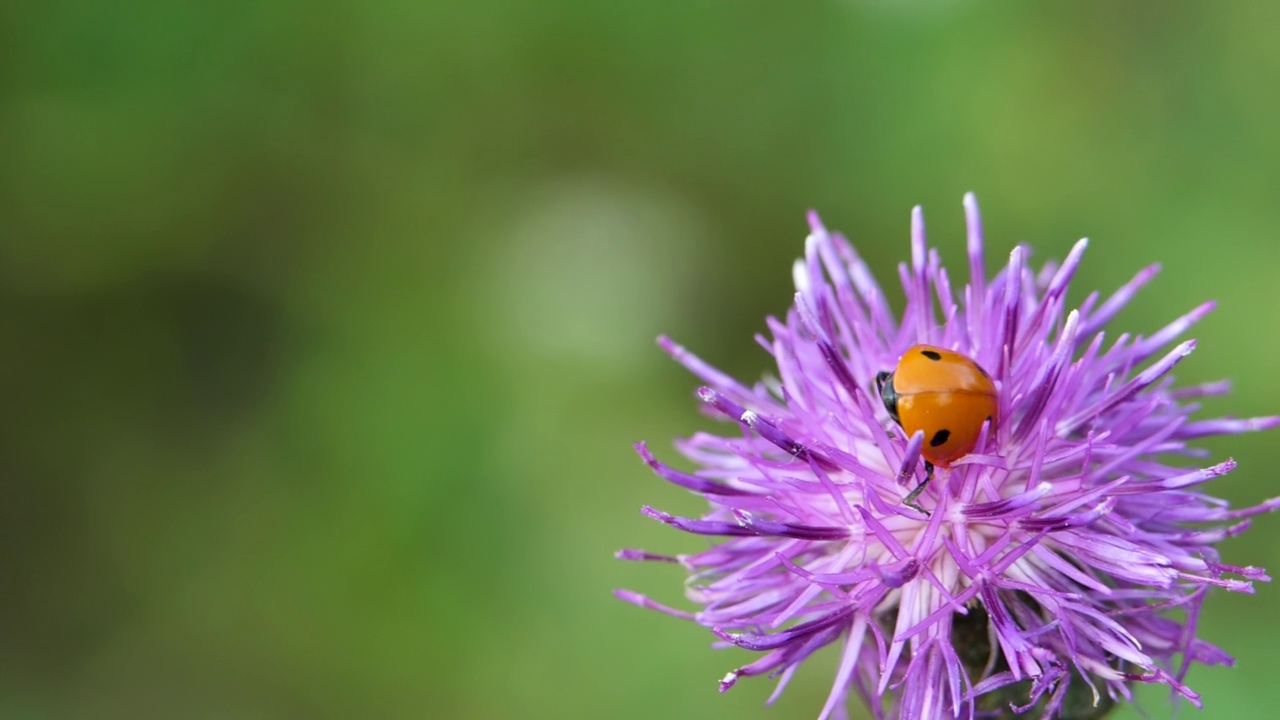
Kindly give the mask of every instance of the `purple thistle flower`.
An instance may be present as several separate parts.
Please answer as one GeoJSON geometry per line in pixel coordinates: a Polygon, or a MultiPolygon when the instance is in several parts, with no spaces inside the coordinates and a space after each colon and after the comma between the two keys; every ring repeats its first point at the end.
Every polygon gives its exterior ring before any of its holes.
{"type": "Polygon", "coordinates": [[[1196,345],[1173,342],[1214,306],[1203,304],[1149,337],[1121,334],[1108,342],[1101,330],[1158,270],[1149,266],[1104,301],[1096,292],[1069,312],[1064,296],[1087,243],[1081,239],[1062,263],[1033,272],[1020,245],[994,279],[985,277],[981,226],[975,198],[965,196],[971,279],[957,297],[935,250],[927,248],[920,208],[912,213],[912,263],[898,267],[907,302],[899,321],[867,267],[844,236],[829,233],[812,214],[804,258],[795,263],[796,299],[785,320],[768,319],[771,338],[757,337],[777,363],[777,376],[748,387],[719,372],[664,336],[659,345],[705,383],[698,393],[708,412],[739,424],[741,435],[694,434],[676,447],[700,469],[691,475],[661,463],[641,442],[636,449],[659,477],[706,497],[711,509],[701,518],[683,518],[645,507],[645,515],[687,532],[723,538],[704,552],[670,557],[624,549],[619,558],[680,563],[690,572],[686,595],[701,608],[690,614],[629,591],[617,591],[622,600],[695,621],[729,644],[761,653],[760,658],[725,675],[722,692],[747,675],[779,677],[775,699],[804,660],[827,644],[839,647],[835,683],[818,717],[842,717],[850,690],[860,694],[877,718],[1003,717],[1033,710],[1047,718],[1098,718],[1129,695],[1132,682],[1160,683],[1199,707],[1198,696],[1183,683],[1190,663],[1231,664],[1231,656],[1195,636],[1199,610],[1210,587],[1252,593],[1252,582],[1269,580],[1260,568],[1225,565],[1213,545],[1248,528],[1250,516],[1280,508],[1280,497],[1236,511],[1198,486],[1235,468],[1232,459],[1200,470],[1177,466],[1180,459],[1205,456],[1187,442],[1204,436],[1273,428],[1280,418],[1191,420],[1196,398],[1226,393],[1225,382],[1175,389],[1170,372],[1196,345]],[[957,350],[989,370],[998,388],[998,419],[970,454],[938,473],[918,501],[929,515],[902,505],[905,494],[923,478],[920,434],[908,439],[873,393],[876,373],[893,369],[904,350],[920,342],[957,350]]]}

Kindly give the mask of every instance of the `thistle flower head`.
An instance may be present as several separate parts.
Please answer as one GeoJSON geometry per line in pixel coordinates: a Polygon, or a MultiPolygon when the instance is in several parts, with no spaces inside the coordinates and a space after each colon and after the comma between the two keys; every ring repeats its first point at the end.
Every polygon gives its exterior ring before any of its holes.
{"type": "Polygon", "coordinates": [[[1267,578],[1260,569],[1223,564],[1214,544],[1247,528],[1251,516],[1280,507],[1280,497],[1243,510],[1205,494],[1200,485],[1233,469],[1233,460],[1202,468],[1186,466],[1204,455],[1190,444],[1199,437],[1272,428],[1279,418],[1192,420],[1197,398],[1226,392],[1224,382],[1175,389],[1171,371],[1196,345],[1178,338],[1213,307],[1203,303],[1149,337],[1103,333],[1104,327],[1158,270],[1149,266],[1105,300],[1095,292],[1070,310],[1065,293],[1087,246],[1082,239],[1060,264],[1032,270],[1027,247],[1016,247],[1001,272],[986,278],[977,204],[970,194],[966,200],[969,282],[957,288],[926,241],[920,209],[912,215],[911,262],[898,267],[907,302],[899,318],[851,244],[812,216],[803,258],[794,265],[796,300],[783,319],[768,319],[769,336],[757,338],[775,360],[777,374],[751,386],[729,378],[665,337],[659,344],[704,383],[697,394],[709,412],[739,426],[728,435],[697,433],[676,445],[699,469],[687,474],[659,461],[641,442],[636,449],[659,477],[705,497],[711,508],[700,518],[677,517],[646,506],[645,515],[684,531],[721,539],[707,551],[671,557],[624,549],[619,558],[680,563],[690,572],[686,595],[699,609],[682,612],[626,590],[618,597],[705,625],[724,644],[759,652],[759,658],[722,678],[722,692],[747,675],[778,677],[778,695],[801,664],[819,649],[832,644],[839,654],[833,687],[818,717],[841,716],[851,691],[860,695],[877,718],[1003,717],[1030,711],[1049,718],[1101,717],[1112,704],[1129,699],[1133,682],[1159,683],[1199,706],[1184,679],[1191,663],[1228,664],[1231,656],[1195,636],[1200,604],[1213,586],[1243,592],[1267,578]],[[988,370],[998,391],[998,420],[983,427],[974,450],[938,473],[917,500],[923,512],[903,504],[903,497],[924,478],[921,433],[908,437],[875,394],[875,376],[895,367],[906,348],[923,343],[958,351],[988,370]]]}

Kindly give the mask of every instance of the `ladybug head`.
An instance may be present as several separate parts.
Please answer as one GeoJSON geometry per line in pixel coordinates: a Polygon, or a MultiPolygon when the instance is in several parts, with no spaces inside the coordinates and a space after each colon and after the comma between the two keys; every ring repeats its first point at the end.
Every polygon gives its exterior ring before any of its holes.
{"type": "Polygon", "coordinates": [[[898,412],[898,396],[893,384],[893,372],[883,371],[878,373],[875,380],[877,391],[880,396],[887,411],[896,422],[900,422],[898,412]]]}

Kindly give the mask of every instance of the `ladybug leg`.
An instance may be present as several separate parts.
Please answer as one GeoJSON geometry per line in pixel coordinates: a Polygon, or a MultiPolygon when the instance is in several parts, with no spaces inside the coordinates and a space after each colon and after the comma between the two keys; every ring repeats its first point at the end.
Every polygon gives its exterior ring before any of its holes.
{"type": "Polygon", "coordinates": [[[926,516],[931,514],[922,508],[916,501],[916,500],[928,485],[933,478],[935,466],[930,461],[925,461],[924,465],[926,471],[926,475],[923,481],[912,490],[903,500],[902,504],[920,512],[926,516]]]}

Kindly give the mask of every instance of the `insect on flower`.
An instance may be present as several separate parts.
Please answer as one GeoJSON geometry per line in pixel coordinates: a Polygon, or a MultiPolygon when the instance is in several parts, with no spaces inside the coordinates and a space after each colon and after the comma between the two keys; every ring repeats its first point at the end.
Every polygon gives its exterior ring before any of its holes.
{"type": "Polygon", "coordinates": [[[988,373],[972,359],[956,352],[926,345],[918,345],[906,350],[894,371],[877,373],[876,387],[890,416],[911,436],[920,431],[928,441],[920,450],[925,462],[926,478],[904,499],[903,504],[926,513],[914,502],[931,480],[936,465],[947,467],[973,450],[984,427],[994,421],[997,411],[997,390],[988,373]]]}
{"type": "Polygon", "coordinates": [[[1133,682],[1159,683],[1198,706],[1199,698],[1184,682],[1191,663],[1229,664],[1230,655],[1195,636],[1200,608],[1209,588],[1251,593],[1253,581],[1269,580],[1261,569],[1223,564],[1215,544],[1248,528],[1250,516],[1280,508],[1280,497],[1241,510],[1203,493],[1202,484],[1235,468],[1232,459],[1202,469],[1181,464],[1204,454],[1191,443],[1202,437],[1273,428],[1278,418],[1192,420],[1198,398],[1227,392],[1225,382],[1175,388],[1170,371],[1196,347],[1194,341],[1173,342],[1214,307],[1203,303],[1149,337],[1103,333],[1112,318],[1158,270],[1149,266],[1104,301],[1096,292],[1069,310],[1065,293],[1087,245],[1079,241],[1061,264],[1031,271],[1022,245],[992,279],[985,276],[982,230],[975,199],[966,195],[969,280],[957,293],[936,251],[927,248],[921,210],[912,215],[911,262],[898,268],[907,300],[900,318],[892,313],[870,271],[844,237],[828,232],[812,214],[804,256],[795,266],[796,300],[783,319],[768,319],[769,337],[758,338],[776,362],[776,375],[753,385],[740,384],[665,337],[658,343],[704,383],[698,394],[708,410],[740,426],[736,435],[697,433],[676,445],[699,469],[688,474],[659,461],[642,442],[636,450],[659,477],[705,497],[711,508],[700,518],[677,517],[646,506],[645,515],[684,531],[721,538],[709,550],[671,557],[634,550],[619,551],[619,558],[679,563],[691,574],[685,590],[697,611],[674,609],[631,591],[617,591],[619,598],[704,625],[724,644],[759,652],[760,657],[723,677],[722,692],[745,676],[777,676],[779,694],[806,659],[825,646],[838,647],[836,678],[818,717],[843,716],[850,693],[858,693],[877,718],[911,719],[1005,717],[1026,712],[1066,720],[1101,717],[1116,703],[1130,700],[1133,682]]]}

